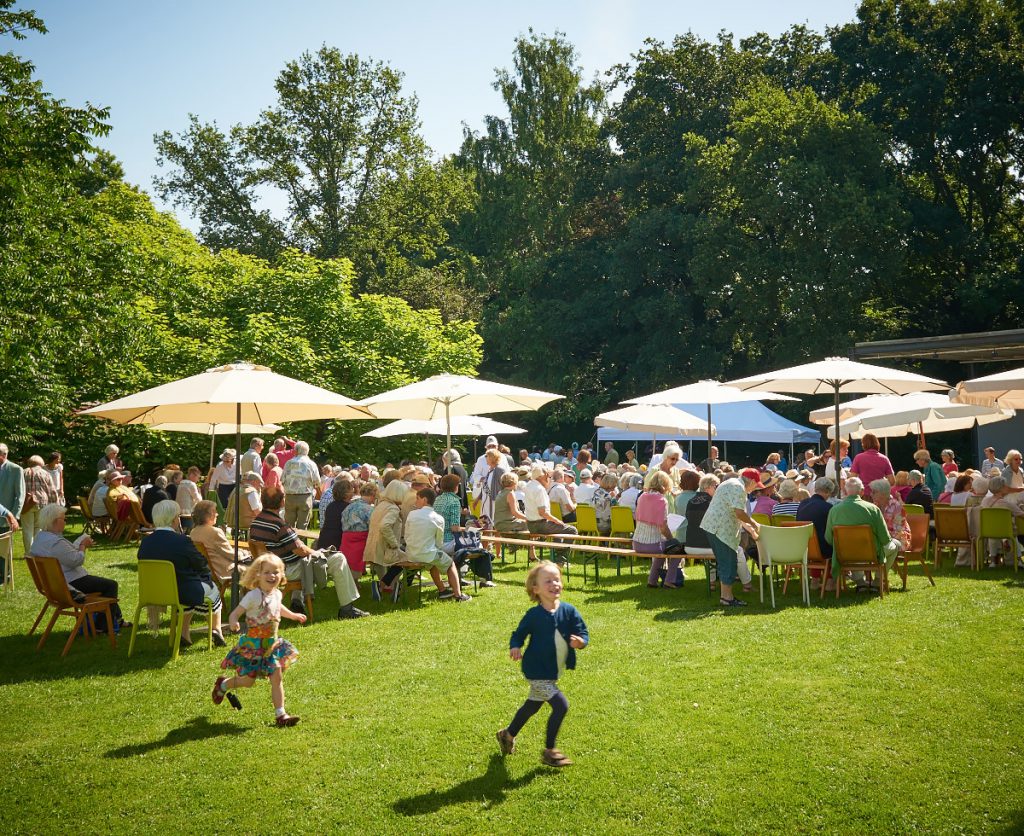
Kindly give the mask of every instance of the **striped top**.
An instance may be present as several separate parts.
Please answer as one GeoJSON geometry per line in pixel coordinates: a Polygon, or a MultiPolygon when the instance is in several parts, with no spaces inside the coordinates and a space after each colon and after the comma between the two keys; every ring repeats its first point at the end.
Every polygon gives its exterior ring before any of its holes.
{"type": "Polygon", "coordinates": [[[267,550],[281,558],[286,563],[293,562],[302,556],[295,553],[295,545],[299,542],[298,537],[294,530],[287,526],[279,515],[275,511],[264,510],[251,521],[249,528],[249,539],[266,545],[267,550]]]}

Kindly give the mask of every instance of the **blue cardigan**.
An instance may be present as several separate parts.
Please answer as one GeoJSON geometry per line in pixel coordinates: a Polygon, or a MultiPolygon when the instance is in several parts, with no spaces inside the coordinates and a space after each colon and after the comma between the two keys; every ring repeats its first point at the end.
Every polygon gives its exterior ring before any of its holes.
{"type": "Polygon", "coordinates": [[[522,657],[522,671],[527,680],[557,680],[559,674],[555,638],[555,629],[560,633],[568,646],[566,666],[569,670],[576,667],[576,650],[569,645],[570,636],[577,635],[588,645],[589,639],[587,628],[577,609],[563,600],[553,614],[539,604],[528,610],[511,636],[510,648],[522,647],[528,635],[531,639],[522,657]]]}

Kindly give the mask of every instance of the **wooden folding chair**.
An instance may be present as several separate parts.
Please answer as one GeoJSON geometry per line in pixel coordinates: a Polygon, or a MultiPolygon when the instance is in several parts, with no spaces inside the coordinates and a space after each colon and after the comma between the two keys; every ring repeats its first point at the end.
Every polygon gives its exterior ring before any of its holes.
{"type": "Polygon", "coordinates": [[[935,504],[933,508],[936,538],[934,546],[935,551],[934,564],[937,569],[940,565],[942,552],[949,549],[957,549],[962,546],[969,547],[974,545],[969,531],[968,512],[966,507],[957,507],[935,504]]]}
{"type": "Polygon", "coordinates": [[[14,580],[13,563],[14,559],[13,550],[13,532],[8,530],[0,535],[0,558],[4,563],[3,575],[2,582],[5,593],[10,593],[14,591],[14,580]]]}
{"type": "MultiPolygon", "coordinates": [[[[815,571],[820,572],[820,591],[819,598],[823,598],[827,581],[831,574],[831,559],[826,559],[822,554],[816,532],[808,539],[808,550],[807,559],[808,575],[815,571]]],[[[792,565],[787,565],[783,586],[783,595],[786,594],[787,586],[791,576],[799,567],[792,565]]],[[[782,521],[781,527],[803,526],[808,524],[806,521],[782,521]]]]}
{"type": "MultiPolygon", "coordinates": [[[[54,607],[54,612],[37,646],[37,651],[41,650],[58,618],[63,615],[75,618],[75,624],[61,654],[65,658],[80,630],[84,630],[86,637],[90,639],[96,634],[92,616],[97,613],[105,613],[108,637],[112,648],[116,648],[116,639],[112,614],[110,606],[118,601],[116,597],[88,596],[85,601],[77,602],[72,596],[59,562],[56,558],[34,557],[30,556],[26,559],[35,582],[49,605],[54,607]]],[[[42,617],[42,611],[32,628],[33,632],[42,617]]]]}
{"type": "Polygon", "coordinates": [[[88,497],[79,495],[78,498],[78,507],[85,521],[83,531],[83,533],[88,534],[106,533],[107,524],[109,523],[109,518],[105,515],[101,517],[97,517],[93,515],[92,510],[89,504],[88,497]]]}
{"type": "Polygon", "coordinates": [[[920,562],[925,573],[932,586],[936,585],[928,565],[927,555],[930,533],[930,522],[928,514],[918,514],[906,515],[911,531],[911,543],[909,549],[898,554],[894,565],[900,575],[902,582],[902,589],[906,591],[909,565],[912,560],[920,562]]]}
{"type": "Polygon", "coordinates": [[[232,580],[231,575],[225,577],[218,574],[210,560],[209,554],[206,546],[200,543],[193,541],[196,548],[205,559],[212,578],[220,593],[222,600],[226,595],[228,590],[230,589],[232,580]]]}
{"type": "Polygon", "coordinates": [[[878,560],[875,541],[871,526],[867,525],[839,525],[832,528],[833,538],[834,557],[839,566],[839,571],[835,579],[836,599],[840,597],[840,591],[847,571],[861,571],[877,575],[880,579],[879,587],[880,597],[884,596],[888,584],[887,569],[885,563],[878,560]]]}

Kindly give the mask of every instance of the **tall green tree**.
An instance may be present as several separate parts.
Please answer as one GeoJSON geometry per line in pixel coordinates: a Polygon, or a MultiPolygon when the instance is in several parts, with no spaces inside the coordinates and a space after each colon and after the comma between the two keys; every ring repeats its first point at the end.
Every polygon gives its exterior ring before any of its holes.
{"type": "Polygon", "coordinates": [[[163,132],[155,137],[159,163],[169,172],[155,181],[160,196],[193,212],[200,220],[200,239],[215,249],[230,248],[271,260],[287,248],[295,248],[325,260],[345,256],[355,264],[359,290],[402,293],[414,301],[430,298],[457,314],[470,308],[464,300],[460,260],[449,253],[448,229],[472,201],[468,183],[451,166],[432,162],[419,130],[416,96],[402,93],[402,74],[385,65],[325,46],[288,63],[275,81],[276,102],[252,125],[236,125],[225,131],[192,115],[184,133],[163,132]]]}
{"type": "Polygon", "coordinates": [[[919,333],[961,329],[964,309],[972,310],[987,327],[1011,326],[1019,322],[1024,288],[1020,256],[1024,235],[1024,31],[1020,14],[999,0],[865,0],[858,9],[858,19],[831,32],[831,47],[838,59],[851,102],[888,136],[891,161],[900,173],[913,219],[907,293],[914,301],[913,329],[919,333]]]}

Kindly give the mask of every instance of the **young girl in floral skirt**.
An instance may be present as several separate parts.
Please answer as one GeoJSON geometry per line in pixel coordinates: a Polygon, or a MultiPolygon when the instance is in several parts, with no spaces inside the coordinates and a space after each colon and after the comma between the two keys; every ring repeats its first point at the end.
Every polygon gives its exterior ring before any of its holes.
{"type": "Polygon", "coordinates": [[[231,649],[221,664],[222,669],[234,668],[237,674],[231,678],[223,676],[217,678],[212,694],[213,704],[220,705],[226,697],[233,707],[240,710],[241,702],[235,694],[229,693],[232,689],[251,687],[258,678],[270,679],[276,724],[282,727],[293,726],[299,722],[299,717],[287,714],[284,707],[283,671],[294,662],[298,655],[296,648],[287,640],[278,637],[278,625],[282,616],[304,624],[307,616],[294,613],[282,604],[281,588],[286,582],[284,563],[275,555],[267,554],[256,558],[241,578],[242,585],[250,589],[229,616],[231,632],[239,632],[239,618],[245,613],[246,628],[237,645],[231,649]]]}

